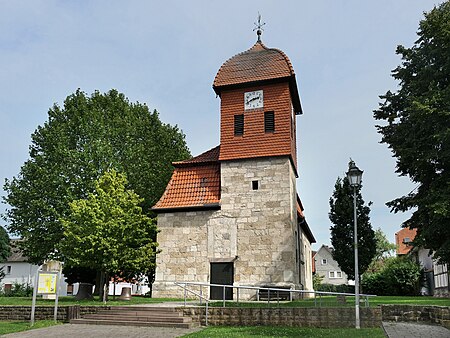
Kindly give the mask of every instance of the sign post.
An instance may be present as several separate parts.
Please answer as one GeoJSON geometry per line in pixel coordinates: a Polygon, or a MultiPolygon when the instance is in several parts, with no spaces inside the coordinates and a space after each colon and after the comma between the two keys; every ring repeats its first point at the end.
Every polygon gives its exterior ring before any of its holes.
{"type": "Polygon", "coordinates": [[[33,291],[33,295],[31,317],[31,326],[34,326],[36,299],[36,295],[52,294],[56,294],[55,302],[54,319],[56,322],[57,318],[58,292],[59,281],[61,273],[61,269],[59,272],[47,271],[41,271],[42,265],[36,272],[35,283],[33,291]]]}

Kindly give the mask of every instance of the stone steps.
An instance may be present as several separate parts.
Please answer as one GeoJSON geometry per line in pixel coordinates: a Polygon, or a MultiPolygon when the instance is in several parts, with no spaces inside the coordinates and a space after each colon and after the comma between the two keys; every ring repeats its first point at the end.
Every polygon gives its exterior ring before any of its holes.
{"type": "Polygon", "coordinates": [[[163,307],[114,307],[108,310],[102,310],[97,313],[84,315],[80,318],[70,320],[70,323],[75,324],[109,325],[136,326],[141,326],[152,327],[150,326],[167,327],[190,328],[198,325],[198,323],[194,323],[190,317],[184,317],[182,313],[173,308],[163,307]]]}

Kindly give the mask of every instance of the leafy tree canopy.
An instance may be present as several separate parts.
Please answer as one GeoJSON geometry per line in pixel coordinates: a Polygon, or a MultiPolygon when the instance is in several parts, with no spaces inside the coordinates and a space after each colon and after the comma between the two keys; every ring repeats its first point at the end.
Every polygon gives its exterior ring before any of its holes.
{"type": "Polygon", "coordinates": [[[68,265],[91,268],[104,272],[107,276],[115,275],[125,272],[136,275],[146,271],[154,265],[157,243],[153,240],[156,236],[156,224],[155,220],[142,213],[140,205],[143,201],[134,191],[126,189],[127,181],[125,175],[118,173],[113,169],[107,172],[96,181],[94,192],[88,194],[87,198],[76,200],[70,203],[70,213],[61,220],[64,230],[64,238],[61,245],[61,249],[68,265]]]}
{"type": "Polygon", "coordinates": [[[396,245],[393,243],[389,242],[389,241],[386,236],[381,229],[382,228],[378,228],[374,233],[376,244],[376,253],[374,259],[374,260],[378,260],[392,256],[392,255],[396,249],[396,245]]]}
{"type": "Polygon", "coordinates": [[[366,272],[367,273],[379,272],[383,269],[396,250],[396,245],[390,242],[380,228],[374,231],[376,246],[376,252],[374,257],[366,272]]]}
{"type": "Polygon", "coordinates": [[[185,159],[190,156],[183,133],[177,128],[161,122],[156,111],[150,112],[146,105],[138,103],[130,103],[124,95],[113,90],[103,94],[96,91],[90,96],[78,89],[74,94],[67,97],[62,108],[56,104],[48,111],[48,120],[33,133],[30,148],[29,158],[22,167],[18,175],[5,183],[4,188],[7,193],[3,200],[10,206],[4,217],[9,222],[8,230],[22,238],[21,247],[25,255],[35,264],[50,258],[61,259],[59,245],[63,237],[63,228],[60,220],[70,214],[69,202],[87,197],[94,187],[94,183],[103,173],[112,168],[126,174],[129,182],[128,186],[143,198],[141,205],[146,214],[162,194],[173,170],[171,162],[185,159]]]}
{"type": "Polygon", "coordinates": [[[387,144],[397,159],[396,172],[401,175],[407,176],[418,185],[416,189],[408,194],[387,203],[394,212],[415,210],[410,218],[402,226],[419,229],[414,244],[432,249],[443,262],[450,262],[450,85],[450,2],[447,1],[425,14],[425,19],[419,23],[418,38],[413,47],[398,46],[396,53],[402,56],[402,64],[392,71],[392,76],[399,81],[399,89],[395,93],[390,91],[380,97],[383,101],[374,113],[374,119],[386,122],[376,127],[382,136],[381,142],[387,144]]]}
{"type": "MultiPolygon", "coordinates": [[[[0,226],[0,262],[4,262],[10,255],[11,254],[10,241],[8,234],[4,228],[0,226]]],[[[4,266],[0,266],[0,282],[5,276],[4,266]]]]}
{"type": "Polygon", "coordinates": [[[11,253],[10,240],[9,236],[7,232],[4,228],[0,226],[0,262],[4,262],[10,255],[11,253]]]}
{"type": "MultiPolygon", "coordinates": [[[[329,219],[334,225],[331,226],[331,241],[333,248],[333,257],[338,263],[342,270],[348,275],[350,279],[354,279],[355,275],[354,270],[354,217],[353,194],[353,189],[350,185],[347,177],[337,179],[332,197],[330,199],[330,206],[329,219]]],[[[371,225],[369,216],[370,210],[369,206],[366,206],[362,198],[361,185],[356,189],[357,197],[357,214],[358,236],[358,250],[359,270],[360,274],[364,273],[373,259],[376,253],[376,246],[375,235],[371,225]]]]}

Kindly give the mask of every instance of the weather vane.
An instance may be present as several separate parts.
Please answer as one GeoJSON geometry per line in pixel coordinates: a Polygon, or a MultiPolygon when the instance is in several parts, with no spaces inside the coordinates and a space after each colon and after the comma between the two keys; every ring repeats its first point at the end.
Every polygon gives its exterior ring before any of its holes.
{"type": "Polygon", "coordinates": [[[261,39],[260,39],[262,32],[265,29],[261,28],[267,23],[261,23],[261,16],[259,12],[258,13],[257,22],[254,23],[255,27],[256,26],[253,30],[254,32],[256,29],[258,38],[258,40],[256,41],[261,42],[261,39]]]}

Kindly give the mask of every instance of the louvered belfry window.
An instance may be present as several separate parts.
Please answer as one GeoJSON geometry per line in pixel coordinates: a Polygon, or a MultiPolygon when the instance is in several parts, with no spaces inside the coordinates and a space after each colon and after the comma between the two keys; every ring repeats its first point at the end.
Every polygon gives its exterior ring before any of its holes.
{"type": "Polygon", "coordinates": [[[244,115],[242,114],[238,115],[234,115],[234,135],[236,136],[240,136],[244,134],[244,115]]]}
{"type": "Polygon", "coordinates": [[[265,132],[268,133],[273,133],[275,130],[274,111],[269,111],[264,113],[264,122],[265,132]]]}

